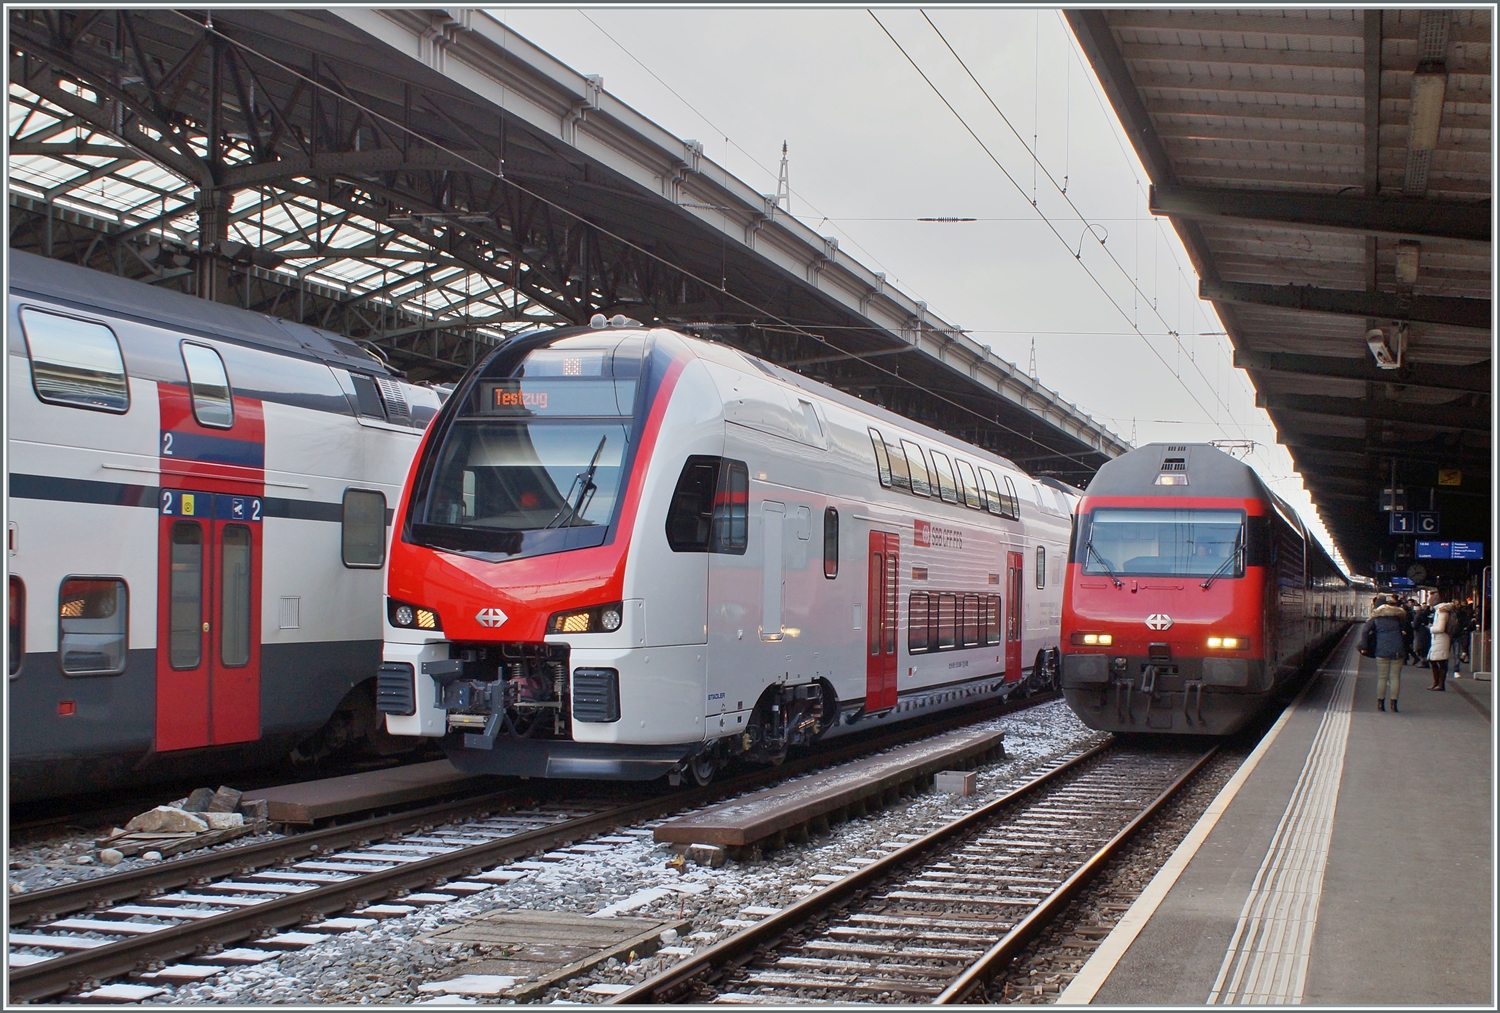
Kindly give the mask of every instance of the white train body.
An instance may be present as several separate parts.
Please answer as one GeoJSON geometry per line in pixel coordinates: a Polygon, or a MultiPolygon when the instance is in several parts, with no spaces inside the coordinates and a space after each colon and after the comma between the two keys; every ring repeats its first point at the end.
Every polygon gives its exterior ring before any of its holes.
{"type": "Polygon", "coordinates": [[[773,760],[789,745],[1052,681],[1073,497],[1056,483],[1038,483],[1004,459],[732,349],[660,329],[614,328],[537,335],[475,367],[431,428],[407,489],[393,537],[381,704],[394,735],[442,736],[450,757],[463,769],[534,776],[650,777],[688,767],[703,777],[730,755],[773,760]],[[571,509],[589,464],[611,463],[588,507],[571,509]],[[533,497],[536,512],[486,511],[486,499],[533,497]],[[613,381],[619,408],[598,407],[613,381]],[[583,451],[548,453],[570,439],[583,451]]]}
{"type": "Polygon", "coordinates": [[[126,781],[223,771],[277,757],[339,715],[345,737],[373,720],[373,679],[379,663],[383,574],[389,515],[424,427],[441,404],[435,391],[401,382],[351,342],[324,332],[11,250],[7,337],[9,670],[8,710],[12,799],[100,789],[126,781]]]}

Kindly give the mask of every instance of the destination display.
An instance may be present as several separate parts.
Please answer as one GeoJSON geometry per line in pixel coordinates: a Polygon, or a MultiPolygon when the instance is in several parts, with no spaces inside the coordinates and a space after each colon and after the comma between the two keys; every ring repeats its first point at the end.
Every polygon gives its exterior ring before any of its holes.
{"type": "Polygon", "coordinates": [[[1416,541],[1416,557],[1430,559],[1449,559],[1480,560],[1484,559],[1484,542],[1452,541],[1420,541],[1416,541]]]}

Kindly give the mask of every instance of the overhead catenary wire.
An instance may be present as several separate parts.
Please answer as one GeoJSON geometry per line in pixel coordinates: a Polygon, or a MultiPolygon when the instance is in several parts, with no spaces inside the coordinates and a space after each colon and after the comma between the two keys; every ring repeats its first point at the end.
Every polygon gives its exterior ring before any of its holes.
{"type": "MultiPolygon", "coordinates": [[[[1009,119],[941,31],[927,15],[925,11],[919,11],[924,19],[957,62],[991,107],[1000,117],[1032,159],[1034,177],[1038,169],[1045,175],[1049,182],[1071,209],[1083,223],[1087,224],[1092,220],[1087,218],[1068,195],[1065,184],[1060,184],[1042,162],[1036,150],[1027,144],[1009,119]]],[[[1132,285],[1137,306],[1145,294],[1140,287],[1139,278],[1132,278],[1130,273],[1107,246],[1092,230],[1088,230],[1101,249],[1132,285]]],[[[1239,428],[1240,424],[1234,417],[1229,405],[1223,401],[1218,392],[1217,385],[1209,380],[1202,370],[1197,368],[1195,359],[1194,366],[1198,374],[1213,392],[1215,397],[1225,409],[1231,421],[1239,428]]],[[[1181,348],[1180,335],[1159,311],[1154,298],[1147,301],[1155,315],[1167,330],[1168,335],[1173,337],[1180,352],[1181,348]]],[[[1140,218],[1131,219],[1136,226],[1136,242],[1139,243],[1139,234],[1140,218]]],[[[1036,199],[1034,183],[1032,204],[1043,216],[1036,199]]],[[[1180,374],[1173,370],[1174,374],[1181,384],[1180,374]]],[[[1153,278],[1155,268],[1153,264],[1153,278]]],[[[1136,260],[1139,264],[1139,255],[1136,260]]]]}
{"type": "MultiPolygon", "coordinates": [[[[716,290],[720,287],[689,269],[592,221],[575,211],[528,188],[510,176],[501,175],[497,167],[488,166],[425,136],[414,128],[363,104],[299,70],[208,24],[198,21],[185,11],[172,11],[197,29],[209,32],[226,43],[254,56],[341,102],[412,137],[551,208],[595,229],[600,233],[645,257],[672,269],[708,288],[716,290]]],[[[1096,450],[1068,453],[968,406],[923,387],[895,371],[832,344],[828,340],[725,288],[722,294],[798,335],[820,343],[832,352],[845,356],[893,379],[899,384],[915,388],[963,413],[1000,429],[1056,457],[1082,464],[1084,455],[1101,453],[1096,450]]]]}
{"type": "MultiPolygon", "coordinates": [[[[870,16],[975,141],[1023,198],[1028,200],[1024,188],[951,104],[943,93],[895,38],[872,10],[866,9],[870,16]]],[[[1131,316],[1080,258],[1075,256],[1076,260],[1105,297],[1131,326],[1153,354],[1168,371],[1172,372],[1170,365],[1135,323],[1131,316]]],[[[1071,254],[1071,245],[1048,217],[1037,207],[1038,215],[1048,228],[1071,254]]],[[[1206,417],[1222,431],[1214,416],[1194,393],[1177,377],[1184,390],[1206,417]]]]}

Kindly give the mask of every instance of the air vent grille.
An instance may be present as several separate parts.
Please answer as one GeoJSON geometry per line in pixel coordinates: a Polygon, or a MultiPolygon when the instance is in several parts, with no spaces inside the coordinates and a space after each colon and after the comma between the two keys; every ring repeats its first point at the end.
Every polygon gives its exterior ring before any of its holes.
{"type": "Polygon", "coordinates": [[[1185,458],[1165,458],[1162,463],[1160,470],[1164,472],[1186,472],[1186,467],[1185,458]]]}
{"type": "Polygon", "coordinates": [[[414,668],[410,663],[387,663],[382,665],[378,672],[376,690],[376,712],[401,716],[409,716],[415,713],[415,699],[414,668]]]}
{"type": "Polygon", "coordinates": [[[572,717],[578,722],[605,723],[617,721],[620,717],[620,708],[617,670],[604,668],[593,669],[579,668],[573,674],[572,697],[572,717]]]}
{"type": "Polygon", "coordinates": [[[1185,453],[1189,448],[1185,445],[1168,445],[1166,448],[1166,452],[1171,453],[1185,453]]]}

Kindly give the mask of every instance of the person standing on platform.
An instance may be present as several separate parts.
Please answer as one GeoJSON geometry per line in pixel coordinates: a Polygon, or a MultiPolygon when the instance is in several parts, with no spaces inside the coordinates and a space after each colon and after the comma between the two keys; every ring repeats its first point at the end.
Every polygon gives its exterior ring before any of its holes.
{"type": "Polygon", "coordinates": [[[1394,599],[1383,596],[1375,598],[1375,606],[1361,634],[1361,653],[1372,654],[1376,662],[1377,709],[1384,711],[1388,694],[1392,711],[1397,713],[1401,671],[1406,655],[1406,632],[1409,627],[1406,611],[1394,599]]]}
{"type": "Polygon", "coordinates": [[[1453,639],[1457,631],[1458,619],[1457,606],[1453,603],[1445,602],[1437,605],[1434,615],[1431,636],[1432,643],[1428,654],[1433,680],[1430,690],[1444,691],[1449,661],[1453,654],[1453,639]]]}
{"type": "Polygon", "coordinates": [[[1427,656],[1431,646],[1431,625],[1434,613],[1431,605],[1419,607],[1413,617],[1414,634],[1413,639],[1413,650],[1416,660],[1413,664],[1422,665],[1427,663],[1427,656]]]}

